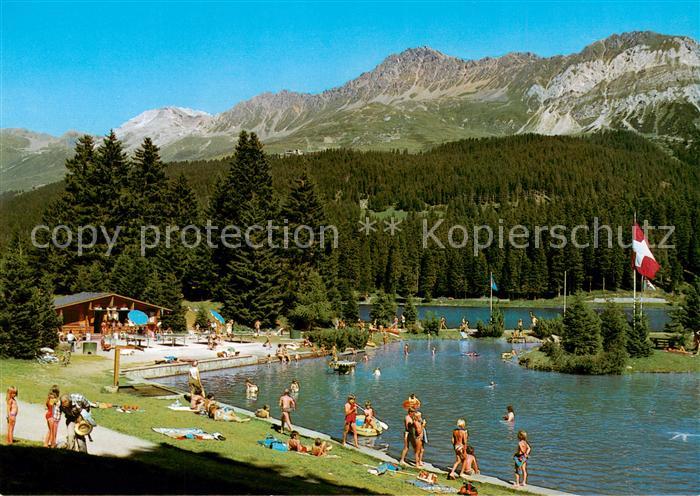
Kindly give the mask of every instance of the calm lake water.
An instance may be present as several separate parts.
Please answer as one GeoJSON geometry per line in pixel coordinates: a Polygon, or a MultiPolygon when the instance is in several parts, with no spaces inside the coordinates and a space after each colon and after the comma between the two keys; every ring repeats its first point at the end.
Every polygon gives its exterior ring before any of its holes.
{"type": "MultiPolygon", "coordinates": [[[[371,399],[380,418],[391,428],[372,442],[397,457],[402,447],[402,403],[412,391],[423,401],[422,411],[428,420],[429,443],[426,448],[425,460],[445,468],[454,461],[449,435],[458,417],[467,418],[470,438],[483,473],[512,481],[512,460],[518,428],[528,431],[533,450],[529,465],[530,483],[572,492],[591,494],[696,494],[700,485],[700,415],[700,374],[642,374],[602,377],[577,376],[530,371],[500,359],[500,353],[511,346],[497,340],[434,341],[410,341],[410,355],[404,358],[401,342],[370,352],[368,363],[359,362],[354,374],[342,376],[330,372],[324,360],[307,360],[297,364],[250,367],[202,373],[206,388],[221,400],[252,409],[269,403],[278,417],[277,398],[294,377],[301,383],[297,410],[291,418],[300,425],[327,433],[337,438],[342,434],[343,406],[347,394],[355,393],[361,402],[371,399]],[[245,399],[244,380],[249,376],[260,386],[261,392],[257,400],[245,399]],[[500,420],[508,404],[514,407],[516,418],[514,427],[500,420]],[[473,358],[462,356],[465,351],[477,351],[482,356],[473,358]],[[371,372],[377,367],[381,368],[381,377],[374,377],[371,372]],[[491,380],[498,384],[492,389],[487,387],[491,380]],[[433,345],[438,350],[434,357],[430,350],[433,345]]],[[[186,377],[173,377],[161,381],[186,388],[186,377]]]]}
{"type": "MultiPolygon", "coordinates": [[[[429,312],[433,312],[437,316],[446,318],[448,327],[458,328],[463,317],[470,321],[470,328],[475,328],[478,320],[485,322],[489,321],[489,307],[464,306],[416,305],[420,320],[429,312]]],[[[530,324],[529,312],[532,311],[539,318],[550,319],[562,314],[564,309],[558,308],[539,308],[535,309],[523,308],[501,307],[505,318],[506,329],[515,329],[519,319],[523,320],[525,328],[529,328],[530,324]]],[[[669,319],[667,309],[655,307],[644,307],[644,313],[649,317],[650,330],[657,331],[662,331],[665,324],[669,319]]],[[[360,305],[360,315],[363,320],[369,320],[371,305],[360,305]]],[[[631,321],[632,308],[624,309],[631,321]]],[[[398,313],[400,315],[403,307],[399,306],[398,313]]],[[[598,311],[602,311],[601,307],[598,311]]]]}

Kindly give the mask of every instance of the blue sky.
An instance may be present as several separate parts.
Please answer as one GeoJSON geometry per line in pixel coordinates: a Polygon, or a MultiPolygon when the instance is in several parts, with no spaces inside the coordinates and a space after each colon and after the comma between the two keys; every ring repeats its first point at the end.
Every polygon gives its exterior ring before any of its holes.
{"type": "Polygon", "coordinates": [[[316,92],[341,84],[374,67],[388,55],[411,47],[427,45],[451,55],[467,58],[501,55],[510,51],[530,51],[543,56],[576,52],[591,42],[624,31],[645,30],[700,37],[700,8],[698,2],[450,2],[336,3],[132,2],[14,2],[2,0],[0,26],[2,43],[0,108],[1,127],[22,127],[58,135],[70,129],[100,134],[145,110],[170,105],[189,107],[215,113],[264,91],[290,90],[316,92]]]}

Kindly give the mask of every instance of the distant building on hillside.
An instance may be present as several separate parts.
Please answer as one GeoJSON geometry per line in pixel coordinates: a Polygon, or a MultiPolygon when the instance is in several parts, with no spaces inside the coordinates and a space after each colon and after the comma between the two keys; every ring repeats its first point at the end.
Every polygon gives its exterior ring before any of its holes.
{"type": "Polygon", "coordinates": [[[285,156],[300,156],[304,154],[302,150],[298,149],[292,149],[288,150],[285,150],[282,155],[285,156]]]}

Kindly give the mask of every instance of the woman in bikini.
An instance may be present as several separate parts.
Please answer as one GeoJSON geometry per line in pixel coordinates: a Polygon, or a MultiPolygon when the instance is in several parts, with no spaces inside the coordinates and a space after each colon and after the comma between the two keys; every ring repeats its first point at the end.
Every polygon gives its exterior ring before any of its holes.
{"type": "Polygon", "coordinates": [[[452,433],[452,443],[456,458],[452,468],[448,476],[448,479],[455,479],[456,475],[455,471],[457,466],[461,466],[459,477],[463,475],[466,462],[466,449],[468,441],[468,432],[466,428],[466,422],[463,418],[457,419],[457,426],[452,433]]]}
{"type": "Polygon", "coordinates": [[[55,443],[53,436],[54,432],[54,408],[58,401],[58,397],[50,390],[45,404],[46,408],[45,417],[47,424],[48,431],[44,439],[44,447],[53,447],[55,443]]]}
{"type": "Polygon", "coordinates": [[[289,438],[288,443],[288,449],[291,451],[295,451],[301,453],[306,453],[309,451],[308,447],[302,445],[299,439],[299,432],[295,430],[291,432],[290,440],[289,438]]]}

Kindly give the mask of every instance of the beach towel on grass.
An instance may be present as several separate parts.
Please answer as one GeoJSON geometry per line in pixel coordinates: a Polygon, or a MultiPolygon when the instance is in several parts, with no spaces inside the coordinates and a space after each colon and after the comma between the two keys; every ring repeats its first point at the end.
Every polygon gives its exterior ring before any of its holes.
{"type": "Polygon", "coordinates": [[[411,480],[405,481],[425,491],[434,493],[447,494],[452,493],[456,493],[459,491],[457,489],[449,486],[437,484],[430,484],[426,482],[417,479],[415,480],[411,480]]]}
{"type": "Polygon", "coordinates": [[[152,430],[156,432],[178,440],[190,439],[199,440],[218,440],[222,441],[226,438],[221,434],[217,432],[213,433],[208,433],[198,428],[157,428],[153,427],[152,430]]]}
{"type": "Polygon", "coordinates": [[[288,451],[288,447],[286,443],[277,439],[268,434],[264,440],[258,440],[257,443],[264,447],[280,451],[288,451]]]}

